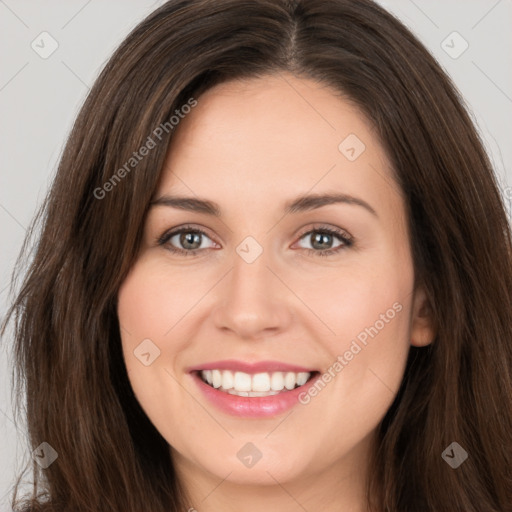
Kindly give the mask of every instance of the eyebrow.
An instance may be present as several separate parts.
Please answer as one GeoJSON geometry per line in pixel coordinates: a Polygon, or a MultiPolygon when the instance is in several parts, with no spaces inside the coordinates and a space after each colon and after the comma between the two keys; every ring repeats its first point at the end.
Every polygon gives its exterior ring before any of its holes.
{"type": "MultiPolygon", "coordinates": [[[[378,215],[373,207],[363,200],[359,198],[345,194],[311,194],[300,196],[286,203],[284,209],[285,214],[295,213],[314,210],[328,205],[337,204],[346,204],[359,206],[365,209],[373,215],[378,218],[378,215]]],[[[221,217],[221,210],[218,204],[210,200],[188,197],[164,195],[154,200],[149,204],[152,206],[164,206],[211,215],[217,217],[221,217]]]]}

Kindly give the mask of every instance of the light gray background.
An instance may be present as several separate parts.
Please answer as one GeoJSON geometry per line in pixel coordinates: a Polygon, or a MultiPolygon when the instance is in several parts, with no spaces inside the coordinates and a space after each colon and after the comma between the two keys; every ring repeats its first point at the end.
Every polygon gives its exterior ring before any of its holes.
{"type": "MultiPolygon", "coordinates": [[[[2,165],[0,181],[0,318],[4,315],[9,298],[8,289],[12,267],[35,209],[41,203],[54,172],[66,138],[76,114],[96,76],[114,49],[132,28],[163,1],[145,0],[45,0],[0,0],[0,152],[2,165]],[[56,51],[45,60],[30,46],[34,40],[41,50],[50,48],[51,40],[39,34],[46,31],[58,44],[56,51]]],[[[453,79],[465,98],[494,163],[510,213],[512,209],[512,154],[509,122],[512,116],[512,60],[510,56],[512,41],[510,26],[512,19],[512,0],[382,0],[381,4],[400,18],[430,50],[453,79]],[[461,55],[457,56],[465,46],[464,39],[469,46],[461,55]]],[[[14,426],[10,390],[10,364],[7,351],[2,343],[0,362],[0,510],[10,510],[8,499],[15,475],[31,456],[22,425],[14,426]]]]}

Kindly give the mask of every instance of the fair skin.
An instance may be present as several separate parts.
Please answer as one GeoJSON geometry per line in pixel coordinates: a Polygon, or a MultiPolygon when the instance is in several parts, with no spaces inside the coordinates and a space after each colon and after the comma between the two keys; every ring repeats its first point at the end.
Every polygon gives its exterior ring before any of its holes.
{"type": "Polygon", "coordinates": [[[364,512],[368,458],[376,430],[399,389],[410,345],[423,346],[433,341],[429,320],[424,316],[425,295],[416,285],[403,197],[393,178],[387,157],[371,125],[356,108],[329,88],[314,81],[286,74],[221,84],[201,95],[195,108],[178,124],[155,197],[177,195],[209,200],[219,205],[220,217],[159,204],[149,208],[140,254],[118,294],[118,309],[125,362],[133,390],[149,418],[169,444],[178,475],[190,495],[190,507],[202,511],[364,512]],[[307,404],[299,403],[276,416],[251,418],[237,416],[220,409],[203,395],[188,369],[196,365],[230,358],[248,362],[273,360],[327,372],[369,326],[377,326],[377,332],[347,364],[307,404]],[[374,212],[356,203],[341,202],[284,214],[285,204],[303,194],[345,194],[366,202],[374,212]],[[206,232],[195,254],[177,235],[161,246],[156,242],[166,231],[189,224],[206,232]],[[337,147],[350,134],[355,134],[367,147],[353,162],[337,147]],[[160,356],[146,367],[133,352],[147,338],[160,350],[160,356]],[[236,249],[250,235],[264,251],[249,264],[236,249]],[[250,441],[263,454],[252,468],[243,464],[236,453],[250,441]],[[319,227],[338,229],[353,239],[353,245],[346,245],[335,235],[325,238],[324,245],[315,244],[319,227]],[[394,304],[397,311],[385,322],[376,323],[394,304]],[[342,246],[341,250],[322,258],[317,253],[342,246]],[[168,247],[188,250],[191,254],[174,254],[168,247]]]}

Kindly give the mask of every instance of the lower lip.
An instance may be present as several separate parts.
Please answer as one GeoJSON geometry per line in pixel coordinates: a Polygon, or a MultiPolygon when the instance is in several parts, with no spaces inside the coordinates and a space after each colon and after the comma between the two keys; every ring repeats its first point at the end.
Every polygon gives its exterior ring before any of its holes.
{"type": "Polygon", "coordinates": [[[307,383],[292,390],[282,392],[276,395],[272,395],[267,397],[244,397],[230,394],[219,390],[205,383],[198,374],[195,372],[191,374],[197,383],[201,391],[212,404],[221,410],[234,416],[259,418],[276,416],[290,409],[299,403],[299,395],[307,391],[310,386],[320,377],[320,374],[314,375],[307,383]]]}

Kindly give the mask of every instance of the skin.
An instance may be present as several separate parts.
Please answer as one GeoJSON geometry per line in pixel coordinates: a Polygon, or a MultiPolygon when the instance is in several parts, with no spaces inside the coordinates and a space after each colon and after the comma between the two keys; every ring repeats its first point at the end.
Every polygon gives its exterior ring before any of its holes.
{"type": "Polygon", "coordinates": [[[399,389],[410,345],[425,346],[433,339],[423,291],[416,286],[403,196],[392,176],[389,161],[370,123],[351,103],[324,84],[286,74],[272,76],[220,84],[198,98],[198,105],[181,121],[174,134],[155,198],[172,194],[212,200],[220,206],[221,217],[159,205],[149,209],[140,254],[118,293],[118,309],[126,367],[134,392],[151,421],[169,443],[176,469],[190,496],[190,507],[201,512],[219,510],[253,512],[265,510],[359,512],[365,510],[365,480],[375,432],[399,389]],[[220,411],[205,399],[186,368],[224,358],[250,361],[275,360],[327,371],[366,327],[372,326],[397,302],[402,308],[310,402],[272,418],[242,419],[220,411]],[[331,204],[317,209],[284,215],[284,203],[307,193],[344,193],[366,201],[377,215],[356,204],[331,204]],[[184,249],[178,234],[164,246],[156,242],[163,233],[188,223],[207,232],[196,255],[173,254],[168,246],[184,249]],[[353,237],[354,244],[324,258],[317,253],[343,244],[334,236],[315,250],[312,230],[320,227],[339,228],[353,237]],[[149,337],[161,354],[150,366],[144,366],[133,354],[138,345],[149,337]],[[264,251],[253,263],[246,262],[235,250],[248,235],[254,238],[264,251]],[[355,134],[367,148],[352,162],[337,147],[350,134],[355,134]],[[236,456],[237,452],[250,441],[263,455],[256,465],[247,469],[236,456]]]}

